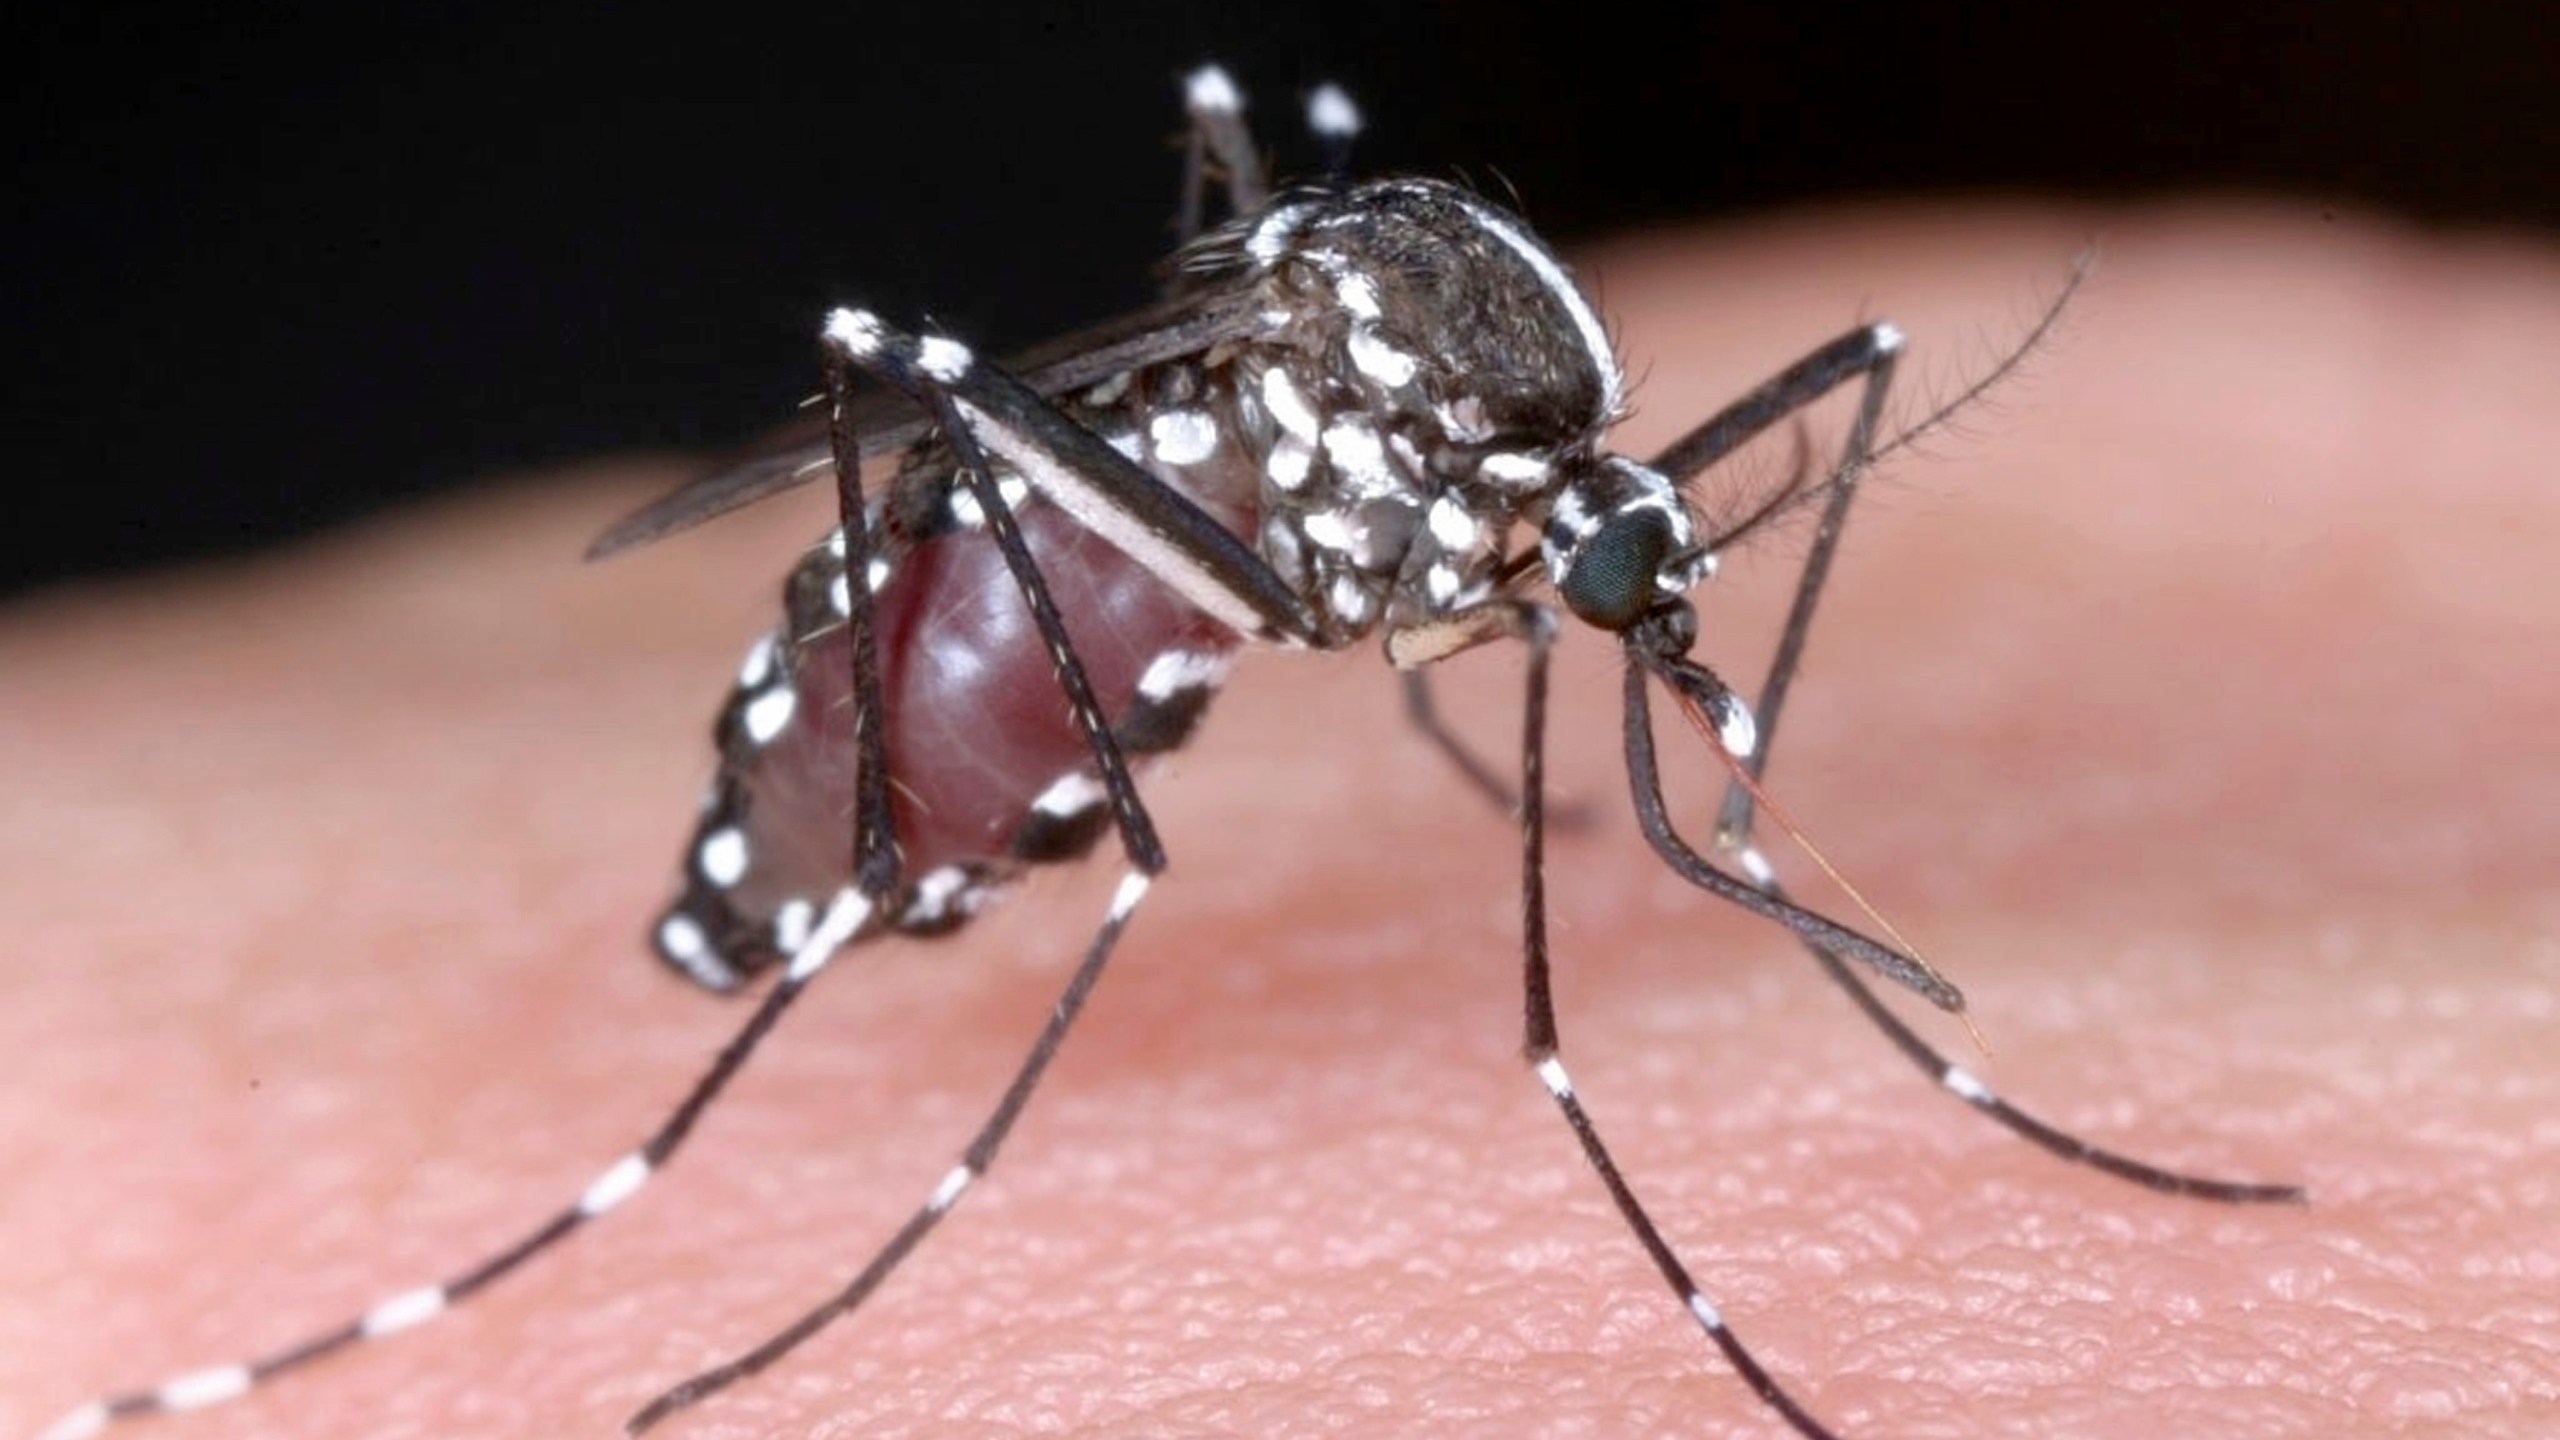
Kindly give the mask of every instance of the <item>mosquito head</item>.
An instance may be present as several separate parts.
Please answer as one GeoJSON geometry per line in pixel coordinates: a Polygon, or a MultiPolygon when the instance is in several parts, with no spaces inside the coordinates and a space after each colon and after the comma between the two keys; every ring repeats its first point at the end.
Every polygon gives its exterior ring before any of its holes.
{"type": "Polygon", "coordinates": [[[1686,652],[1695,628],[1684,593],[1712,573],[1713,557],[1701,544],[1690,511],[1676,488],[1662,474],[1625,457],[1603,454],[1565,474],[1555,491],[1543,526],[1542,553],[1549,579],[1567,606],[1586,623],[1617,633],[1671,626],[1671,631],[1646,637],[1658,643],[1679,637],[1678,652],[1686,652]]]}

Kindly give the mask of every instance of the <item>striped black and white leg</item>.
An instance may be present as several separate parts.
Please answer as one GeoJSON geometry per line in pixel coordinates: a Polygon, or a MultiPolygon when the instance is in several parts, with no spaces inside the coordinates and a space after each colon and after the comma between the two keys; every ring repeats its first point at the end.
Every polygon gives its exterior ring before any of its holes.
{"type": "Polygon", "coordinates": [[[677,1107],[642,1144],[603,1169],[566,1208],[510,1246],[446,1280],[394,1293],[344,1324],[263,1357],[189,1372],[150,1388],[116,1394],[78,1406],[43,1432],[39,1440],[83,1440],[118,1422],[156,1414],[196,1409],[237,1397],[284,1374],[352,1346],[408,1330],[447,1311],[629,1200],[656,1172],[670,1162],[706,1109],[742,1068],[791,1003],[846,944],[867,931],[873,914],[872,900],[850,887],[839,892],[788,964],[782,977],[677,1107]]]}
{"type": "MultiPolygon", "coordinates": [[[[1677,482],[1691,478],[1782,418],[1799,411],[1851,377],[1866,377],[1856,416],[1827,484],[1823,507],[1758,701],[1738,711],[1754,717],[1755,743],[1737,751],[1737,758],[1753,778],[1763,775],[1860,480],[1878,453],[1909,444],[2011,374],[2051,331],[2088,271],[2085,259],[2022,341],[1992,371],[1880,448],[1875,441],[1902,336],[1887,324],[1865,326],[1826,345],[1690,432],[1655,459],[1655,466],[1677,482]]],[[[2228,1181],[2180,1174],[2111,1152],[2054,1127],[2000,1099],[1979,1077],[1941,1055],[1888,1008],[1834,948],[1799,930],[1808,951],[1878,1029],[1936,1084],[2046,1151],[2162,1192],[2233,1203],[2300,1203],[2305,1197],[2299,1186],[2228,1181]]],[[[1737,780],[1726,789],[1716,824],[1715,844],[1765,896],[1785,899],[1773,868],[1750,838],[1756,810],[1749,790],[1737,780]]],[[[1657,849],[1666,841],[1699,867],[1706,864],[1671,830],[1655,784],[1640,785],[1639,810],[1662,818],[1657,849]]],[[[1745,531],[1800,492],[1789,486],[1758,512],[1726,527],[1727,535],[1745,531]]],[[[1649,730],[1645,771],[1651,774],[1649,730]]],[[[1631,719],[1629,746],[1637,744],[1631,719]]]]}
{"type": "Polygon", "coordinates": [[[853,706],[853,741],[856,759],[851,872],[860,891],[878,902],[899,888],[902,867],[893,819],[882,681],[876,633],[872,572],[874,556],[860,473],[862,452],[853,412],[853,364],[838,345],[820,343],[831,463],[834,468],[843,552],[841,611],[849,642],[849,698],[853,706]]]}
{"type": "Polygon", "coordinates": [[[1177,220],[1178,241],[1188,244],[1204,228],[1206,195],[1213,168],[1223,176],[1230,214],[1240,216],[1258,211],[1269,197],[1260,158],[1243,117],[1244,97],[1224,67],[1208,63],[1192,71],[1184,81],[1185,108],[1191,122],[1185,139],[1183,181],[1177,220]]]}
{"type": "MultiPolygon", "coordinates": [[[[1802,569],[1795,600],[1784,624],[1769,678],[1753,707],[1761,730],[1772,730],[1780,716],[1859,481],[1871,463],[1875,439],[1905,336],[1896,326],[1882,322],[1860,327],[1825,344],[1697,426],[1654,458],[1653,468],[1682,486],[1771,426],[1806,409],[1852,378],[1864,381],[1850,431],[1825,482],[1825,503],[1802,569]]],[[[1716,551],[1730,538],[1753,530],[1778,510],[1804,499],[1802,489],[1790,485],[1773,494],[1755,512],[1724,523],[1707,548],[1716,551]]],[[[1738,784],[1728,791],[1724,817],[1747,827],[1750,795],[1738,784]]],[[[1765,764],[1765,744],[1739,758],[1755,780],[1765,764]]]]}
{"type": "Polygon", "coordinates": [[[1144,870],[1132,868],[1124,874],[1085,956],[1060,995],[1040,1033],[1002,1097],[960,1157],[917,1210],[839,1293],[737,1358],[694,1377],[660,1395],[626,1421],[626,1432],[635,1435],[773,1364],[830,1323],[860,1306],[956,1205],[966,1190],[987,1172],[1089,998],[1128,923],[1152,884],[1144,870]]]}
{"type": "Polygon", "coordinates": [[[1542,611],[1532,613],[1522,631],[1528,652],[1521,794],[1523,846],[1525,1058],[1555,1103],[1623,1219],[1674,1294],[1755,1394],[1808,1440],[1839,1440],[1773,1378],[1727,1324],[1720,1310],[1687,1269],[1626,1181],[1583,1103],[1565,1067],[1553,998],[1547,942],[1543,874],[1543,754],[1552,618],[1542,611]]]}
{"type": "MultiPolygon", "coordinates": [[[[1935,1083],[2014,1133],[2062,1159],[2092,1167],[2156,1191],[2227,1203],[2301,1203],[2306,1197],[2299,1186],[2225,1180],[2181,1174],[2120,1155],[2069,1134],[2007,1103],[1977,1076],[1939,1053],[1880,1001],[1866,982],[1843,961],[1846,953],[1832,939],[1806,927],[1791,927],[1825,972],[1845,989],[1866,1017],[1935,1083]]],[[[1628,766],[1640,822],[1655,850],[1677,871],[1694,881],[1702,873],[1721,875],[1684,841],[1671,821],[1662,795],[1647,711],[1644,667],[1631,657],[1627,669],[1626,689],[1628,766]]],[[[1772,868],[1744,832],[1728,847],[1755,891],[1766,898],[1787,904],[1772,868]]],[[[1675,672],[1666,681],[1698,693],[1699,681],[1675,672]]],[[[1767,730],[1762,729],[1757,753],[1766,755],[1767,730]]]]}

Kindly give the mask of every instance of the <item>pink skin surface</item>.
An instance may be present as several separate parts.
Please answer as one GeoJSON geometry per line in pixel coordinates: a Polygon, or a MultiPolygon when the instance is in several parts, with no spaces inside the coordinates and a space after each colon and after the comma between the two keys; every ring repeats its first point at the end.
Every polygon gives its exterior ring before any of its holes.
{"type": "MultiPolygon", "coordinates": [[[[2029,209],[1834,214],[1626,241],[1583,256],[1642,383],[1622,439],[1636,453],[1866,313],[1912,333],[1911,397],[1953,389],[2023,329],[2078,247],[2102,234],[2106,262],[2032,373],[1890,475],[1858,517],[1771,775],[1780,798],[1896,923],[1966,987],[1997,1058],[1967,1062],[2038,1114],[2165,1164],[2310,1185],[2312,1207],[2234,1210],[2147,1194],[2012,1142],[1909,1070],[1778,932],[1689,891],[1645,854],[1622,794],[1612,655],[1579,637],[1558,658],[1556,788],[1595,818],[1552,847],[1566,1057],[1636,1184],[1739,1332],[1817,1413],[1851,1437],[2516,1437],[2560,1434],[2560,403],[2560,260],[2528,244],[2226,207],[2102,215],[2029,209]]],[[[490,490],[255,562],[43,596],[1,614],[0,862],[0,1435],[26,1435],[87,1394],[270,1348],[477,1257],[564,1201],[651,1125],[745,1012],[687,991],[641,953],[705,769],[708,712],[824,503],[787,500],[599,569],[572,563],[583,536],[678,471],[627,462],[490,490]]],[[[1516,842],[1398,723],[1390,677],[1362,655],[1249,658],[1198,741],[1151,784],[1174,864],[1003,1161],[879,1298],[764,1378],[670,1424],[674,1436],[1780,1435],[1654,1278],[1518,1055],[1516,842]]],[[[615,1217],[456,1315],[145,1436],[606,1436],[639,1403],[830,1293],[932,1187],[1009,1074],[1111,890],[1106,863],[1044,877],[951,941],[873,947],[832,970],[674,1165],[615,1217]]],[[[1800,537],[1747,548],[1701,596],[1705,658],[1753,684],[1800,537]]],[[[1515,736],[1516,660],[1456,661],[1445,696],[1490,753],[1515,736]]],[[[1693,739],[1665,724],[1679,814],[1704,838],[1717,776],[1693,739]]],[[[1800,894],[1841,911],[1799,854],[1771,841],[1800,894]]]]}

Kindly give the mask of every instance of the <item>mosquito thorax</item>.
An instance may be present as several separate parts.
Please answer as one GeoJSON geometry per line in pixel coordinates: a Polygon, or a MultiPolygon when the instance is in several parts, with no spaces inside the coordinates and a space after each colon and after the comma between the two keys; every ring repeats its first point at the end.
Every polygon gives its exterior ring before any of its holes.
{"type": "Polygon", "coordinates": [[[1480,603],[1500,588],[1510,526],[1545,509],[1546,497],[1621,412],[1625,380],[1603,324],[1571,276],[1517,216],[1450,183],[1403,178],[1341,189],[1294,191],[1189,247],[1181,266],[1204,287],[1249,282],[1262,305],[1260,332],[1236,349],[1228,375],[1244,446],[1264,458],[1257,549],[1329,624],[1329,639],[1340,644],[1379,625],[1416,625],[1480,603]]]}

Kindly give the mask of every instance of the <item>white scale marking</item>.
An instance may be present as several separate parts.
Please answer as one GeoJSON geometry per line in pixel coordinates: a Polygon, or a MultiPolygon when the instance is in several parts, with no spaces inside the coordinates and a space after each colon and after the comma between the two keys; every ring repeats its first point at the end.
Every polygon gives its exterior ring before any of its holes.
{"type": "Polygon", "coordinates": [[[1307,515],[1301,523],[1302,531],[1310,541],[1324,548],[1347,553],[1354,547],[1355,539],[1343,518],[1334,512],[1322,511],[1307,515]]]}
{"type": "Polygon", "coordinates": [[[1478,521],[1453,497],[1444,495],[1434,500],[1429,508],[1427,522],[1431,534],[1446,551],[1463,552],[1472,548],[1480,538],[1481,528],[1478,521]]]}
{"type": "Polygon", "coordinates": [[[749,649],[741,667],[738,683],[741,688],[753,689],[761,686],[772,673],[776,650],[773,636],[767,635],[758,639],[749,649]]]}
{"type": "Polygon", "coordinates": [[[1242,107],[1242,97],[1237,87],[1222,67],[1213,64],[1200,67],[1187,77],[1185,84],[1187,106],[1194,112],[1228,114],[1238,113],[1242,107]]]}
{"type": "Polygon", "coordinates": [[[816,908],[806,899],[794,898],[786,901],[777,908],[772,927],[777,948],[787,952],[796,952],[807,943],[817,916],[816,908]]]}
{"type": "Polygon", "coordinates": [[[1036,813],[1057,818],[1070,817],[1081,813],[1099,803],[1107,793],[1101,781],[1078,770],[1069,772],[1047,786],[1033,801],[1032,808],[1036,813]]]}
{"type": "Polygon", "coordinates": [[[1758,736],[1756,720],[1750,708],[1739,696],[1728,693],[1725,699],[1725,712],[1718,724],[1719,740],[1728,753],[1738,759],[1748,758],[1756,748],[1758,736]]]}
{"type": "Polygon", "coordinates": [[[927,1201],[926,1208],[937,1214],[947,1212],[974,1180],[976,1171],[964,1163],[953,1167],[943,1178],[927,1201]]]}
{"type": "MultiPolygon", "coordinates": [[[[1308,212],[1306,205],[1286,205],[1272,212],[1256,227],[1246,242],[1247,253],[1260,264],[1267,267],[1276,261],[1284,251],[1308,212]]],[[[1285,312],[1265,312],[1278,315],[1275,324],[1287,318],[1285,312]]]]}
{"type": "Polygon", "coordinates": [[[788,683],[764,690],[750,700],[743,712],[744,727],[749,739],[759,746],[767,745],[780,736],[787,727],[796,709],[796,689],[788,683]]]}
{"type": "Polygon", "coordinates": [[[1425,577],[1426,595],[1434,606],[1446,610],[1457,595],[1461,583],[1457,572],[1443,561],[1428,567],[1425,577]]]}
{"type": "Polygon", "coordinates": [[[1184,551],[1168,543],[1085,477],[1027,436],[964,401],[954,401],[959,414],[986,447],[1007,461],[1034,487],[1085,528],[1151,572],[1209,615],[1246,636],[1266,632],[1266,620],[1248,601],[1184,551]]]}
{"type": "Polygon", "coordinates": [[[746,876],[750,860],[749,846],[744,832],[735,826],[726,826],[704,837],[698,849],[697,860],[704,878],[714,886],[725,889],[736,885],[746,876]]]}
{"type": "Polygon", "coordinates": [[[1391,431],[1388,435],[1389,447],[1405,465],[1409,473],[1420,474],[1428,468],[1426,460],[1422,452],[1407,435],[1399,431],[1391,431]]]}
{"type": "Polygon", "coordinates": [[[1345,624],[1358,625],[1366,623],[1372,609],[1372,600],[1367,590],[1350,573],[1335,576],[1329,591],[1330,608],[1345,624]]]}
{"type": "Polygon", "coordinates": [[[1159,703],[1180,691],[1216,685],[1224,679],[1232,664],[1231,656],[1221,653],[1207,653],[1176,650],[1162,653],[1152,660],[1137,682],[1137,693],[1141,698],[1159,703]]]}
{"type": "Polygon", "coordinates": [[[939,919],[948,912],[952,900],[964,891],[969,883],[968,872],[957,866],[943,866],[927,873],[917,881],[915,899],[908,912],[910,919],[939,919]]]}
{"type": "MultiPolygon", "coordinates": [[[[1335,279],[1336,299],[1343,307],[1362,319],[1377,320],[1383,313],[1374,282],[1369,277],[1354,270],[1344,269],[1335,279]]],[[[1333,266],[1342,264],[1340,257],[1326,252],[1333,266]]]]}
{"type": "Polygon", "coordinates": [[[1346,139],[1356,136],[1362,128],[1362,118],[1355,104],[1340,86],[1327,81],[1315,89],[1307,99],[1307,122],[1311,131],[1322,137],[1346,139]]]}
{"type": "Polygon", "coordinates": [[[1723,1329],[1724,1321],[1719,1311],[1703,1293],[1692,1291],[1688,1297],[1687,1304],[1692,1314],[1705,1329],[1712,1333],[1723,1329]]]}
{"type": "Polygon", "coordinates": [[[829,604],[838,617],[849,617],[851,610],[851,589],[846,577],[839,572],[829,583],[829,604]]]}
{"type": "Polygon", "coordinates": [[[91,1401],[63,1415],[38,1435],[37,1440],[90,1440],[104,1431],[112,1418],[103,1402],[91,1401]]]}
{"type": "Polygon", "coordinates": [[[709,940],[697,921],[681,912],[665,916],[658,929],[657,938],[660,948],[670,956],[690,968],[695,961],[704,957],[709,940]]]}
{"type": "Polygon", "coordinates": [[[1322,426],[1314,410],[1285,370],[1276,366],[1264,372],[1260,387],[1264,404],[1284,431],[1309,444],[1317,442],[1322,426]]]}
{"type": "Polygon", "coordinates": [[[1111,405],[1125,395],[1131,383],[1134,371],[1122,370],[1089,389],[1083,397],[1085,403],[1098,407],[1111,405]]]}
{"type": "Polygon", "coordinates": [[[1215,451],[1219,436],[1215,423],[1205,411],[1181,410],[1160,414],[1149,422],[1149,436],[1155,456],[1161,463],[1187,467],[1205,459],[1215,451]]]}
{"type": "Polygon", "coordinates": [[[1108,914],[1109,923],[1124,923],[1144,898],[1152,883],[1151,878],[1141,872],[1131,871],[1126,873],[1116,889],[1108,914]]]}
{"type": "Polygon", "coordinates": [[[1321,440],[1327,457],[1353,486],[1363,494],[1389,494],[1405,489],[1401,477],[1389,466],[1380,435],[1364,416],[1346,416],[1325,427],[1321,440]]]}
{"type": "Polygon", "coordinates": [[[1560,1059],[1552,1055],[1540,1060],[1535,1068],[1539,1079],[1553,1096],[1560,1100],[1571,1099],[1574,1093],[1572,1082],[1560,1059]]]}
{"type": "Polygon", "coordinates": [[[966,345],[947,337],[929,336],[921,339],[918,348],[917,366],[926,375],[945,384],[955,383],[964,378],[974,365],[974,355],[966,345]]]}
{"type": "Polygon", "coordinates": [[[628,1199],[641,1188],[650,1177],[651,1167],[644,1155],[634,1152],[623,1157],[599,1175],[582,1193],[576,1209],[583,1218],[593,1219],[610,1211],[628,1199]]]}
{"type": "Polygon", "coordinates": [[[1531,455],[1512,453],[1494,453],[1486,456],[1478,463],[1478,474],[1489,481],[1508,486],[1528,487],[1542,484],[1552,469],[1547,461],[1531,455]]]}
{"type": "Polygon", "coordinates": [[[1736,862],[1745,875],[1758,887],[1766,889],[1775,884],[1777,878],[1773,867],[1762,851],[1755,845],[1745,844],[1734,852],[1736,862]]]}
{"type": "Polygon", "coordinates": [[[247,1366],[237,1363],[187,1373],[165,1382],[154,1394],[161,1408],[172,1411],[193,1410],[238,1397],[251,1387],[253,1378],[247,1366]]]}
{"type": "Polygon", "coordinates": [[[878,592],[887,584],[893,572],[893,567],[890,561],[883,557],[875,556],[867,562],[866,569],[869,590],[874,593],[878,592]]]}
{"type": "Polygon", "coordinates": [[[446,1290],[440,1285],[429,1285],[393,1296],[377,1304],[366,1312],[360,1322],[360,1331],[368,1338],[379,1338],[411,1328],[441,1314],[448,1304],[446,1290]]]}
{"type": "Polygon", "coordinates": [[[1460,197],[1459,202],[1477,224],[1521,257],[1565,309],[1581,336],[1603,389],[1602,414],[1616,414],[1623,401],[1623,376],[1604,326],[1569,275],[1543,247],[1505,219],[1473,201],[1460,197]]]}
{"type": "Polygon", "coordinates": [[[1266,474],[1275,486],[1286,491],[1295,491],[1304,485],[1309,475],[1313,459],[1313,450],[1304,441],[1293,435],[1282,435],[1275,442],[1265,462],[1266,474]]]}
{"type": "Polygon", "coordinates": [[[1597,529],[1598,519],[1588,507],[1583,490],[1577,485],[1570,485],[1559,493],[1554,503],[1552,514],[1554,521],[1569,530],[1577,539],[1587,538],[1597,529]]]}
{"type": "Polygon", "coordinates": [[[1466,395],[1434,407],[1435,416],[1453,440],[1469,444],[1480,443],[1491,438],[1493,433],[1486,419],[1480,397],[1466,395]]]}
{"type": "Polygon", "coordinates": [[[1980,1079],[1959,1065],[1947,1064],[1940,1078],[1940,1082],[1944,1088],[1970,1103],[1983,1106],[1997,1099],[1992,1090],[1980,1079]]]}
{"type": "Polygon", "coordinates": [[[719,992],[734,989],[741,978],[711,947],[708,936],[694,919],[679,912],[667,915],[660,924],[656,935],[663,954],[697,983],[719,992]]]}
{"type": "Polygon", "coordinates": [[[826,966],[868,919],[872,908],[870,899],[853,886],[839,888],[817,926],[795,950],[786,970],[786,980],[795,983],[805,982],[826,966]]]}
{"type": "Polygon", "coordinates": [[[822,330],[824,338],[855,358],[867,358],[877,353],[883,343],[884,331],[880,321],[868,311],[842,308],[829,312],[822,330]]]}
{"type": "Polygon", "coordinates": [[[1401,387],[1411,382],[1418,371],[1418,363],[1413,356],[1393,346],[1372,329],[1361,327],[1353,332],[1348,341],[1349,356],[1358,370],[1389,389],[1401,387]]]}

